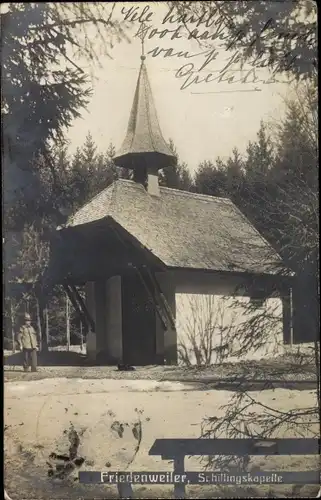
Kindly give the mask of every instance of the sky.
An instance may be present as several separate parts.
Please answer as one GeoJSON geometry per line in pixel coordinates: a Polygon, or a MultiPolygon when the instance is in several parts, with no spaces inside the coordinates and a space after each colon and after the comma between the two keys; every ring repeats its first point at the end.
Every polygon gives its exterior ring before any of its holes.
{"type": "MultiPolygon", "coordinates": [[[[181,160],[187,163],[192,173],[201,161],[229,156],[235,146],[243,153],[249,141],[255,139],[261,120],[279,119],[284,111],[284,97],[289,91],[289,85],[285,83],[231,83],[214,81],[206,83],[193,84],[182,90],[181,87],[185,78],[177,78],[177,71],[183,66],[192,62],[196,70],[202,65],[207,54],[187,59],[180,57],[164,57],[165,51],[153,58],[155,48],[173,49],[172,53],[182,51],[194,55],[205,51],[195,40],[179,39],[172,40],[166,33],[163,37],[155,36],[145,40],[146,65],[162,132],[165,140],[173,139],[181,160]],[[260,91],[251,91],[258,87],[260,91]]],[[[105,151],[111,142],[119,149],[125,136],[139,70],[141,50],[141,40],[136,36],[139,25],[138,21],[130,23],[130,42],[122,41],[114,46],[110,53],[113,58],[104,57],[100,59],[101,68],[94,69],[93,93],[89,106],[80,119],[76,119],[68,133],[71,152],[83,144],[89,130],[100,151],[105,151]]],[[[157,30],[172,29],[177,25],[161,24],[169,8],[163,3],[136,3],[116,4],[115,17],[123,20],[122,8],[139,7],[140,13],[147,4],[151,13],[148,25],[157,30]]],[[[223,49],[218,48],[219,56],[198,73],[199,78],[204,78],[211,71],[215,72],[223,68],[232,55],[223,49]]],[[[267,81],[268,75],[264,69],[256,76],[267,81]]],[[[212,48],[218,46],[212,42],[212,48]]],[[[206,27],[199,27],[204,31],[206,27]]]]}
{"type": "MultiPolygon", "coordinates": [[[[214,80],[207,83],[194,83],[182,89],[186,77],[178,77],[177,72],[181,67],[184,74],[193,63],[196,77],[201,81],[210,73],[215,76],[223,69],[233,55],[222,48],[217,40],[211,43],[210,50],[194,40],[188,40],[186,37],[171,39],[172,33],[161,34],[165,29],[174,31],[178,27],[177,23],[163,22],[169,8],[164,2],[128,2],[115,4],[113,18],[123,22],[125,14],[131,9],[140,14],[145,10],[144,18],[148,17],[146,25],[149,29],[144,45],[146,57],[146,65],[162,132],[165,140],[173,139],[181,161],[185,162],[193,173],[201,161],[228,157],[236,146],[242,154],[250,140],[255,140],[261,121],[278,120],[284,114],[284,97],[291,91],[288,83],[260,83],[269,78],[266,70],[260,70],[256,72],[259,83],[230,83],[214,80]],[[170,56],[164,57],[165,51],[153,58],[156,48],[161,49],[172,49],[172,54],[179,52],[186,53],[187,57],[170,56]],[[215,56],[211,62],[202,69],[200,69],[210,54],[215,56]],[[152,30],[159,31],[152,37],[152,30]]],[[[129,38],[116,43],[108,56],[99,57],[100,67],[88,67],[87,60],[77,60],[77,65],[90,72],[93,78],[91,84],[93,92],[89,105],[80,118],[75,119],[67,134],[71,154],[83,145],[87,134],[90,132],[100,152],[105,152],[111,142],[118,150],[125,136],[140,65],[141,41],[136,35],[140,25],[139,21],[128,18],[129,28],[126,32],[129,38]]],[[[231,67],[236,81],[241,76],[238,63],[231,67]]],[[[199,34],[207,29],[204,24],[199,26],[199,34]]],[[[247,70],[243,70],[242,76],[246,76],[247,70]]],[[[192,30],[197,25],[188,25],[192,30]]]]}

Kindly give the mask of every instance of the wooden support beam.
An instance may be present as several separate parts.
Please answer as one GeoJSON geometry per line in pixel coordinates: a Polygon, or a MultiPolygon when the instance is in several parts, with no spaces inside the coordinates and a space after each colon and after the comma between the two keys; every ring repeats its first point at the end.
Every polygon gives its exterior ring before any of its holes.
{"type": "MultiPolygon", "coordinates": [[[[185,471],[184,464],[184,459],[185,459],[184,455],[180,455],[175,457],[174,462],[174,474],[178,474],[183,475],[185,471]]],[[[185,484],[179,482],[174,484],[174,494],[175,498],[184,499],[185,497],[185,484]]]]}
{"type": "Polygon", "coordinates": [[[84,312],[81,308],[68,284],[64,283],[64,285],[63,286],[73,306],[79,315],[86,329],[86,333],[87,333],[90,326],[90,324],[84,312]]]}
{"type": "Polygon", "coordinates": [[[92,331],[95,333],[96,329],[95,323],[90,314],[85,303],[77,289],[73,284],[68,285],[74,294],[87,320],[92,331]]]}
{"type": "Polygon", "coordinates": [[[49,316],[48,305],[45,309],[44,313],[45,315],[45,334],[47,345],[49,345],[49,316]]]}
{"type": "Polygon", "coordinates": [[[12,299],[10,299],[10,326],[12,342],[12,351],[14,354],[16,350],[15,336],[15,329],[14,325],[15,325],[14,313],[13,308],[12,299]]]}
{"type": "Polygon", "coordinates": [[[67,349],[69,352],[70,348],[70,315],[69,298],[67,292],[66,294],[66,337],[67,349]]]}
{"type": "Polygon", "coordinates": [[[164,309],[168,318],[172,328],[176,330],[176,324],[174,315],[169,305],[158,281],[154,274],[147,266],[143,266],[143,267],[148,275],[154,289],[155,289],[157,297],[161,305],[164,309]]]}
{"type": "Polygon", "coordinates": [[[83,327],[81,319],[80,320],[80,347],[82,352],[83,350],[84,339],[83,336],[83,327]]]}
{"type": "Polygon", "coordinates": [[[134,267],[134,268],[140,279],[148,294],[151,298],[155,307],[157,313],[160,319],[165,330],[169,329],[168,328],[167,321],[164,313],[161,307],[158,303],[154,293],[153,294],[152,290],[140,269],[136,267],[134,267]]]}

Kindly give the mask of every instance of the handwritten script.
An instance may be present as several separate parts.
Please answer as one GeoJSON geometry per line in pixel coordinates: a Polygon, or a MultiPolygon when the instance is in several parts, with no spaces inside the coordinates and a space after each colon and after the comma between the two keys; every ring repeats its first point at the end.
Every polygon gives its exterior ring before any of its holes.
{"type": "MultiPolygon", "coordinates": [[[[183,64],[175,72],[175,76],[180,82],[181,90],[191,89],[199,84],[218,83],[237,84],[251,84],[257,85],[250,90],[259,91],[258,84],[269,84],[279,82],[275,77],[278,73],[289,70],[296,60],[297,56],[290,50],[282,56],[282,60],[277,61],[276,54],[271,51],[262,51],[251,61],[251,65],[244,69],[242,54],[236,49],[236,43],[247,35],[241,30],[236,31],[231,38],[225,20],[215,10],[205,11],[199,16],[192,13],[175,14],[174,7],[170,8],[157,27],[153,24],[155,15],[150,6],[140,7],[141,6],[130,7],[124,6],[121,11],[125,21],[140,24],[135,35],[143,40],[156,40],[156,46],[147,52],[153,58],[159,57],[179,60],[183,64]],[[206,42],[206,49],[193,53],[187,50],[175,50],[175,41],[180,39],[197,40],[201,49],[206,42]],[[221,68],[213,71],[209,66],[213,61],[217,62],[223,46],[227,56],[221,68]],[[257,75],[257,70],[262,68],[273,68],[268,79],[260,79],[257,75]],[[160,46],[159,40],[166,40],[172,45],[166,48],[160,46]]],[[[267,37],[274,21],[271,17],[254,37],[250,44],[255,44],[259,39],[262,44],[267,37]]],[[[280,38],[298,38],[303,35],[290,33],[278,34],[280,38]]]]}

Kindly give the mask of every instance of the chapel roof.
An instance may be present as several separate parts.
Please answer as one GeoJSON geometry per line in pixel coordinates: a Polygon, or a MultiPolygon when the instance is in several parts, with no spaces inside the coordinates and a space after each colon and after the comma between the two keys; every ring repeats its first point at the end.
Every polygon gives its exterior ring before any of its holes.
{"type": "Polygon", "coordinates": [[[282,259],[236,206],[228,199],[173,189],[160,186],[160,196],[155,197],[149,194],[142,185],[133,181],[121,179],[116,181],[96,196],[69,218],[65,227],[70,228],[91,224],[104,219],[112,219],[123,227],[125,231],[169,268],[180,268],[219,271],[242,272],[261,274],[276,274],[282,265],[282,259]]]}

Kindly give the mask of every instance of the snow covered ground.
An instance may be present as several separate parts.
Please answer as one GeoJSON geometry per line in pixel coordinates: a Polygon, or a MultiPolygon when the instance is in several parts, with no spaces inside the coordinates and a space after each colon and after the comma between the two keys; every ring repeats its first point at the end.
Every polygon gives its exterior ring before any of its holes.
{"type": "MultiPolygon", "coordinates": [[[[68,453],[69,444],[68,435],[71,424],[80,437],[78,454],[86,459],[81,470],[113,470],[158,471],[172,470],[172,464],[159,458],[147,455],[156,438],[196,438],[200,436],[202,422],[205,417],[223,414],[220,406],[228,402],[233,393],[229,391],[219,390],[194,389],[192,385],[173,381],[162,382],[151,380],[121,380],[69,378],[51,378],[31,381],[14,381],[5,383],[5,484],[8,492],[13,500],[28,498],[40,499],[117,498],[117,487],[82,485],[72,480],[77,474],[72,474],[68,480],[60,481],[48,478],[48,460],[51,453],[68,453]],[[137,440],[132,429],[141,425],[142,435],[139,451],[136,455],[137,440]]],[[[254,399],[274,408],[283,410],[313,406],[316,397],[313,390],[300,390],[276,389],[250,393],[254,399]]],[[[315,467],[314,459],[303,457],[273,457],[267,463],[262,456],[259,465],[262,470],[283,469],[302,470],[315,467]]],[[[137,486],[133,488],[138,498],[162,497],[170,498],[173,486],[162,486],[143,487],[137,486]]],[[[225,487],[224,491],[207,486],[188,488],[188,494],[195,498],[231,495],[231,487],[225,487]]],[[[197,458],[186,459],[186,468],[190,470],[201,470],[202,466],[197,458]]],[[[256,495],[245,487],[239,487],[237,492],[234,487],[233,496],[256,495]]],[[[289,497],[293,492],[290,486],[280,486],[278,492],[289,497]]],[[[279,437],[295,437],[284,427],[279,437]]],[[[317,487],[310,487],[309,494],[317,493],[317,487]]],[[[301,428],[297,434],[303,438],[301,428]]]]}

